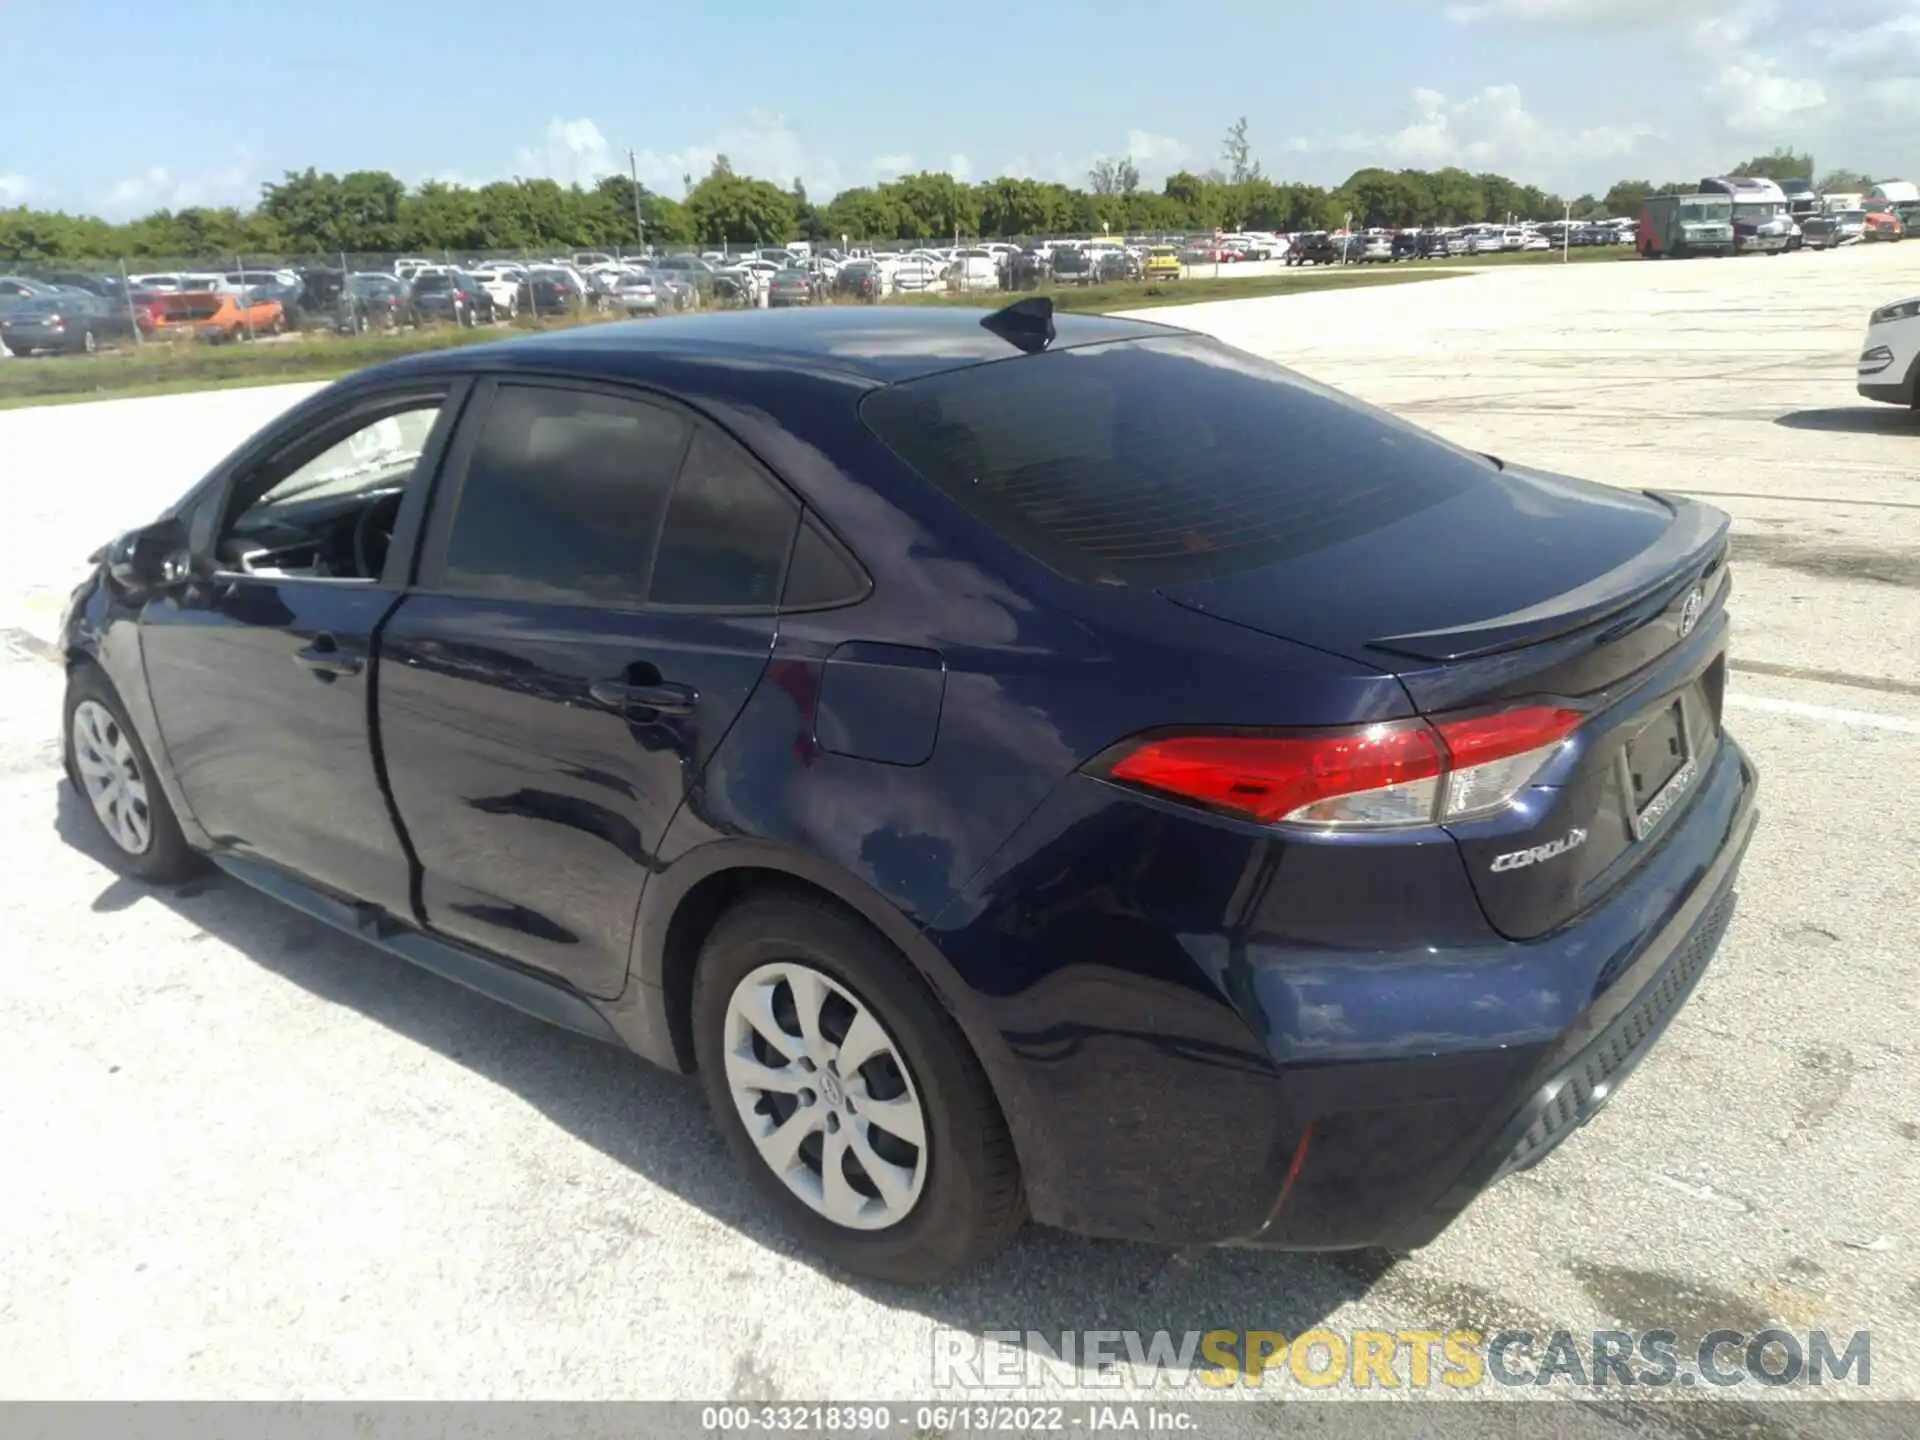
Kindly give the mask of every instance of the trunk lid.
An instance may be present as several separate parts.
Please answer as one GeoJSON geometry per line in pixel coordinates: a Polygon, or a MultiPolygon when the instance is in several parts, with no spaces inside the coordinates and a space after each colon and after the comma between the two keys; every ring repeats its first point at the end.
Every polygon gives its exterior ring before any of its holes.
{"type": "Polygon", "coordinates": [[[1422,715],[1449,716],[1543,700],[1570,703],[1588,718],[1509,809],[1489,818],[1450,825],[1483,908],[1497,929],[1515,939],[1535,938],[1576,916],[1638,866],[1689,803],[1717,746],[1724,683],[1727,516],[1678,497],[1630,493],[1510,467],[1439,506],[1279,565],[1159,588],[1164,598],[1200,613],[1378,666],[1399,678],[1422,715]]]}

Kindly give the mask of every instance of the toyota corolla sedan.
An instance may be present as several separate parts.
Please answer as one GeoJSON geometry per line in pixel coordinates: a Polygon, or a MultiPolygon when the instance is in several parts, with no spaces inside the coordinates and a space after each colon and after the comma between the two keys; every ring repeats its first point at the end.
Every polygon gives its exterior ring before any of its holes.
{"type": "Polygon", "coordinates": [[[412,963],[701,1080],[719,1128],[765,1204],[834,1262],[894,1282],[934,1282],[987,1254],[1027,1218],[1100,1236],[1313,1249],[1420,1246],[1500,1176],[1534,1164],[1593,1115],[1665,1030],[1720,944],[1755,815],[1755,770],[1722,724],[1730,591],[1726,516],[1706,505],[1543,473],[1462,449],[1266,361],[1172,326],[1053,312],[1031,298],[999,310],[793,309],[602,326],[406,358],[341,381],[270,424],[155,521],[105,546],[64,619],[66,769],[125,872],[166,884],[208,865],[412,963]]]}

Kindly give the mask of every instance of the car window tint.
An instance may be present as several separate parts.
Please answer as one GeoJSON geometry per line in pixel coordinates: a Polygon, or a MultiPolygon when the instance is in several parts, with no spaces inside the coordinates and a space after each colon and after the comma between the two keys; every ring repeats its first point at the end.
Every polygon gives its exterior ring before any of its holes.
{"type": "Polygon", "coordinates": [[[782,605],[789,608],[817,607],[845,603],[861,597],[869,586],[866,577],[818,526],[809,515],[803,523],[795,543],[782,597],[782,605]]]}
{"type": "Polygon", "coordinates": [[[1020,360],[949,371],[875,391],[861,407],[867,424],[917,471],[1016,545],[1062,573],[1087,582],[1157,585],[1231,573],[1314,552],[1440,504],[1486,479],[1490,462],[1265,360],[1196,336],[1066,348],[1020,360]]]}
{"type": "Polygon", "coordinates": [[[440,581],[447,588],[520,598],[573,602],[640,604],[644,599],[650,558],[661,512],[685,448],[689,422],[671,411],[645,402],[561,389],[503,385],[492,401],[471,455],[450,530],[440,581]]]}
{"type": "Polygon", "coordinates": [[[660,604],[724,607],[771,607],[779,601],[781,579],[798,521],[798,505],[787,492],[768,478],[736,445],[704,427],[696,433],[669,508],[650,596],[660,604]]]}

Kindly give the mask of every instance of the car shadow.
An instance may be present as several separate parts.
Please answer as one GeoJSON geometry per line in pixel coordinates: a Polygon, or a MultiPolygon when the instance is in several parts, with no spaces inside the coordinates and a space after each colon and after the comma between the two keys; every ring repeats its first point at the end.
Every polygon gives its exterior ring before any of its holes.
{"type": "MultiPolygon", "coordinates": [[[[184,884],[163,887],[116,877],[92,901],[93,911],[112,914],[151,899],[260,966],[330,1004],[344,1006],[514,1093],[572,1136],[754,1241],[882,1304],[917,1311],[943,1326],[975,1334],[1013,1331],[1057,1347],[1062,1332],[1092,1329],[1153,1333],[1228,1328],[1301,1333],[1372,1288],[1392,1263],[1382,1254],[1314,1255],[1200,1247],[1175,1248],[1087,1239],[1029,1224],[1003,1251],[945,1286],[914,1291],[853,1277],[801,1247],[764,1213],[711,1124],[698,1081],[658,1069],[630,1054],[545,1024],[406,963],[213,871],[184,884]]],[[[56,831],[66,843],[106,866],[107,848],[70,784],[57,784],[56,831]]]]}
{"type": "Polygon", "coordinates": [[[1835,433],[1864,434],[1920,434],[1920,411],[1891,405],[1864,404],[1852,406],[1800,410],[1777,416],[1772,423],[1786,428],[1835,433]]]}

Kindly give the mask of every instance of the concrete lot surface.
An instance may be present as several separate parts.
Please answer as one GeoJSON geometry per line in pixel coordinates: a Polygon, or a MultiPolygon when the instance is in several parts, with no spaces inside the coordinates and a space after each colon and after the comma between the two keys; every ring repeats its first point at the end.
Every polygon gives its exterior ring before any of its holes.
{"type": "MultiPolygon", "coordinates": [[[[1686,1345],[1713,1328],[1872,1331],[1872,1395],[1920,1399],[1920,806],[1920,417],[1855,401],[1852,364],[1870,308],[1920,291],[1920,245],[1768,259],[1509,270],[1435,284],[1153,311],[1278,358],[1464,442],[1529,464],[1712,498],[1736,515],[1736,640],[1728,722],[1762,767],[1764,814],[1729,937],[1692,1001],[1617,1101],[1548,1163],[1493,1190],[1433,1246],[1400,1263],[1095,1243],[1031,1229],[999,1258],[941,1292],[905,1295],[849,1282],[799,1254],[763,1221],[711,1132],[696,1086],[527,1019],[362,947],[222,879],[163,894],[113,878],[57,772],[58,670],[38,653],[88,550],[161,505],[305,386],[0,413],[0,469],[15,513],[1,532],[0,817],[9,880],[0,894],[0,1395],[55,1397],[916,1397],[930,1394],[934,1330],[1226,1329],[1675,1328],[1686,1345]]],[[[1794,1434],[1770,1393],[1748,1384],[1664,1422],[1674,1434],[1794,1434]]]]}

